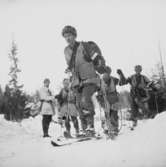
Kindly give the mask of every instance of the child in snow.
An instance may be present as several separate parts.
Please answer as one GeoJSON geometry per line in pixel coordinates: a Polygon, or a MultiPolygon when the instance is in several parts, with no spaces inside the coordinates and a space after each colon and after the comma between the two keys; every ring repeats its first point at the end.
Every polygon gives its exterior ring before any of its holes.
{"type": "Polygon", "coordinates": [[[71,130],[70,121],[72,121],[76,132],[76,137],[79,133],[79,126],[77,116],[78,116],[78,112],[76,106],[76,98],[73,91],[71,90],[70,85],[70,80],[65,78],[63,81],[63,87],[58,95],[55,96],[55,97],[58,101],[60,108],[59,107],[58,117],[64,120],[65,120],[65,129],[66,127],[65,137],[69,138],[73,137],[71,135],[71,130]]]}
{"type": "Polygon", "coordinates": [[[106,124],[107,131],[105,128],[105,132],[109,135],[107,136],[113,138],[118,135],[118,129],[119,125],[118,120],[119,122],[118,115],[118,101],[119,103],[118,93],[116,89],[116,87],[119,83],[119,79],[112,76],[111,75],[111,68],[109,67],[107,67],[107,72],[103,74],[101,82],[101,89],[97,97],[99,102],[101,106],[105,111],[105,115],[106,119],[104,123],[103,121],[104,127],[104,129],[106,124]]]}

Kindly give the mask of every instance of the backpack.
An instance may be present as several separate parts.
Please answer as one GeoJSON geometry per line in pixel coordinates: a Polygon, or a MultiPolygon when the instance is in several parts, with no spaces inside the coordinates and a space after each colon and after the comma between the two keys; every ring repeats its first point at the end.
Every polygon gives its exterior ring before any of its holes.
{"type": "Polygon", "coordinates": [[[82,43],[84,47],[84,59],[88,62],[93,62],[95,70],[99,73],[102,74],[106,72],[105,65],[105,61],[104,57],[103,57],[100,49],[96,43],[92,41],[87,41],[89,42],[82,42],[82,43]],[[92,57],[94,53],[96,53],[99,55],[93,60],[92,61],[92,57]],[[98,63],[100,59],[101,63],[100,66],[98,63]]]}

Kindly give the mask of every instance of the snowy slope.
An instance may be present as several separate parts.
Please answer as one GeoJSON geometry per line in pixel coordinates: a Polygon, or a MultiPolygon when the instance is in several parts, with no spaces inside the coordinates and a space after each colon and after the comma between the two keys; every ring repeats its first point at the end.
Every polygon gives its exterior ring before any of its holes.
{"type": "MultiPolygon", "coordinates": [[[[123,122],[127,125],[122,128],[121,134],[115,141],[107,140],[94,141],[90,141],[63,147],[57,148],[50,146],[50,139],[43,139],[41,136],[41,117],[31,118],[20,123],[21,124],[8,122],[1,118],[0,119],[0,167],[69,167],[101,167],[99,166],[108,167],[166,167],[166,112],[163,112],[154,119],[152,120],[140,121],[137,128],[133,131],[128,131],[128,122],[123,122]]],[[[60,129],[56,124],[52,124],[50,129],[50,133],[54,136],[58,136],[60,129]]]]}

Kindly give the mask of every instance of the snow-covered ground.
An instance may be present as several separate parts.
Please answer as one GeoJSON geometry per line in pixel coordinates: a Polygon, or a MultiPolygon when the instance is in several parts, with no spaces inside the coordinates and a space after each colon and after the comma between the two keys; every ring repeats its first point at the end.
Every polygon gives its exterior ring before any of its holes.
{"type": "MultiPolygon", "coordinates": [[[[127,125],[122,127],[121,133],[115,141],[107,140],[103,139],[98,141],[88,141],[67,146],[61,147],[52,147],[50,143],[50,139],[42,139],[41,120],[41,116],[34,118],[30,118],[20,123],[16,123],[5,121],[1,115],[0,118],[0,167],[102,167],[100,166],[107,167],[166,167],[166,112],[164,112],[158,115],[157,115],[155,119],[143,121],[140,121],[137,128],[133,131],[128,130],[129,124],[127,121],[123,121],[123,125],[127,125]]],[[[50,129],[50,134],[54,137],[59,135],[60,131],[60,127],[52,122],[50,129]]]]}

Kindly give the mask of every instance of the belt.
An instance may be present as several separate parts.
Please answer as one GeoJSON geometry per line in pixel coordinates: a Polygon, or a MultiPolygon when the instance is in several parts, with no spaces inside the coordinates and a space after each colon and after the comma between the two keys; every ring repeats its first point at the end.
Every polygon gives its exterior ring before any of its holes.
{"type": "Polygon", "coordinates": [[[52,101],[51,100],[47,101],[49,100],[45,100],[41,99],[40,102],[44,103],[42,102],[52,103],[52,101]]]}

